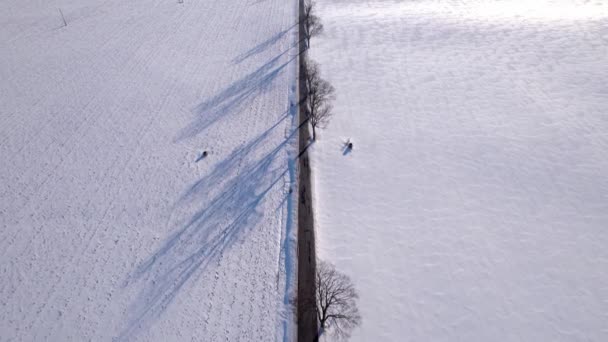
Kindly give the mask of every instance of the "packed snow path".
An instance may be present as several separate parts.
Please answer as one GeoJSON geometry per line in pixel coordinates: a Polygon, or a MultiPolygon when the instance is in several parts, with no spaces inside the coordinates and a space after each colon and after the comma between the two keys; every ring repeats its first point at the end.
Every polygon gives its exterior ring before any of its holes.
{"type": "Polygon", "coordinates": [[[363,325],[355,331],[353,341],[608,341],[608,1],[563,0],[423,0],[413,1],[319,0],[319,14],[327,31],[312,42],[311,55],[320,62],[322,73],[336,88],[335,114],[327,130],[322,131],[313,152],[317,244],[319,257],[333,261],[340,270],[352,276],[359,291],[363,325]],[[342,148],[349,137],[354,144],[352,152],[342,148]]]}
{"type": "Polygon", "coordinates": [[[286,305],[294,287],[293,198],[289,190],[295,180],[293,163],[297,148],[294,98],[297,57],[297,1],[213,1],[62,1],[49,3],[11,0],[0,3],[0,262],[0,341],[107,341],[111,340],[154,341],[257,341],[288,340],[293,337],[292,313],[286,305]],[[67,23],[65,28],[57,7],[61,8],[67,23]]]}

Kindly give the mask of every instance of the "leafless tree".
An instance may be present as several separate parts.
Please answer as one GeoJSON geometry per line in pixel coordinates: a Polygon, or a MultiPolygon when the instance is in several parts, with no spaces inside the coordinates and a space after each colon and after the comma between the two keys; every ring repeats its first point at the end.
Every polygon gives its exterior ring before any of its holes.
{"type": "Polygon", "coordinates": [[[311,46],[310,45],[310,38],[319,35],[323,32],[323,25],[319,17],[315,14],[316,2],[313,0],[304,0],[304,9],[303,13],[304,27],[304,34],[306,39],[307,47],[311,46]]]}
{"type": "Polygon", "coordinates": [[[317,341],[326,332],[331,334],[338,339],[347,339],[350,335],[352,329],[361,324],[361,318],[357,306],[358,295],[351,280],[348,276],[338,272],[332,264],[322,261],[318,261],[316,269],[316,290],[315,294],[316,298],[316,303],[315,308],[319,326],[319,330],[315,339],[317,341]]]}
{"type": "Polygon", "coordinates": [[[320,72],[318,64],[312,60],[308,60],[306,63],[306,83],[308,91],[307,100],[309,112],[308,118],[311,124],[313,133],[312,136],[313,141],[316,140],[316,128],[325,128],[331,119],[332,113],[332,107],[330,103],[335,97],[335,88],[328,82],[320,77],[320,72]]]}

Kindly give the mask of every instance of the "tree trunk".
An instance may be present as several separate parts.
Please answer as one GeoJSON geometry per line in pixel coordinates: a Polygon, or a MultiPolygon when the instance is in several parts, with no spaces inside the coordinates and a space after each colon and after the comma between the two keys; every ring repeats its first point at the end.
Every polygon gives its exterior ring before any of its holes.
{"type": "Polygon", "coordinates": [[[323,334],[324,332],[324,328],[325,322],[320,322],[321,325],[317,331],[314,338],[313,342],[319,342],[320,338],[323,334]]]}
{"type": "Polygon", "coordinates": [[[316,141],[316,130],[315,125],[311,125],[312,127],[312,140],[315,141],[316,141]]]}

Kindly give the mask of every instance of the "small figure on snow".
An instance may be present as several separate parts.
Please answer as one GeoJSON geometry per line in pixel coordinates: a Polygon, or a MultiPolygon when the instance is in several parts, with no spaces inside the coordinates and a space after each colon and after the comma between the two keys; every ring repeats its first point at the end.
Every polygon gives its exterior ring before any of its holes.
{"type": "Polygon", "coordinates": [[[344,141],[343,150],[343,155],[346,155],[353,151],[353,144],[349,138],[345,143],[344,141]]]}
{"type": "Polygon", "coordinates": [[[200,161],[208,156],[208,152],[206,150],[202,152],[199,156],[195,162],[199,162],[200,161]]]}

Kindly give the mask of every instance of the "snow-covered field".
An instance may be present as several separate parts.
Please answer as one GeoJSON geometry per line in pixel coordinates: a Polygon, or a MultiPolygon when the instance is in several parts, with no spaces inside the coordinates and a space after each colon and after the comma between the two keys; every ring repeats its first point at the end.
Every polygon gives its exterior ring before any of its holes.
{"type": "Polygon", "coordinates": [[[311,54],[321,65],[323,75],[336,87],[335,115],[328,129],[321,132],[313,153],[319,257],[333,261],[340,270],[352,276],[359,291],[363,325],[355,331],[352,341],[608,341],[608,1],[540,0],[531,1],[455,0],[386,1],[362,0],[319,0],[319,13],[325,25],[325,35],[313,40],[311,54]],[[343,156],[342,144],[351,137],[355,150],[343,156]]]}
{"type": "Polygon", "coordinates": [[[273,0],[129,1],[115,0],[61,1],[5,0],[0,5],[0,341],[103,341],[118,340],[161,341],[258,341],[289,340],[293,335],[292,313],[285,305],[294,286],[293,201],[288,190],[295,179],[293,157],[297,154],[293,100],[296,70],[296,1],[273,0]],[[64,28],[59,7],[68,25],[64,28]]]}

